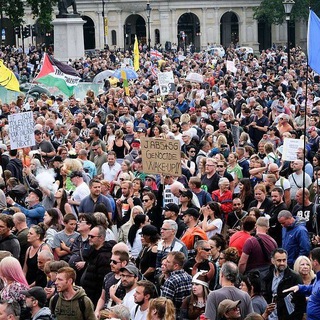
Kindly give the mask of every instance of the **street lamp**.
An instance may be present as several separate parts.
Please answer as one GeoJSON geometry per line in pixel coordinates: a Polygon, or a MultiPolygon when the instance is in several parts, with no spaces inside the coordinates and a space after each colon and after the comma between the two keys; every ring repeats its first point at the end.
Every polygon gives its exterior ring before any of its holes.
{"type": "Polygon", "coordinates": [[[105,32],[106,28],[105,21],[105,0],[102,0],[102,11],[103,27],[103,35],[104,49],[106,49],[106,36],[105,32]]]}
{"type": "Polygon", "coordinates": [[[150,17],[152,8],[151,7],[149,1],[147,4],[146,11],[147,17],[148,33],[148,50],[150,51],[151,44],[150,31],[150,17]]]}
{"type": "Polygon", "coordinates": [[[290,41],[289,37],[290,33],[290,16],[293,6],[295,3],[295,1],[293,0],[285,0],[282,2],[283,4],[286,16],[287,26],[287,49],[288,67],[288,71],[290,68],[290,41]]]}

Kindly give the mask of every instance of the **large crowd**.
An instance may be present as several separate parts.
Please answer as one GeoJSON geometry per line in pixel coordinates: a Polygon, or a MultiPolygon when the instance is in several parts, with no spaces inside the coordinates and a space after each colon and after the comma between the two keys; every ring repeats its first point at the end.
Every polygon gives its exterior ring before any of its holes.
{"type": "MultiPolygon", "coordinates": [[[[307,68],[306,56],[300,48],[291,49],[290,69],[285,49],[275,47],[255,55],[228,47],[225,57],[210,54],[206,51],[194,53],[163,52],[160,60],[152,60],[148,51],[141,51],[138,78],[129,81],[129,94],[126,94],[125,82],[110,75],[103,83],[104,89],[95,94],[90,89],[84,99],[42,94],[36,99],[33,95],[19,96],[17,101],[1,101],[1,142],[0,237],[0,319],[119,319],[123,320],[226,319],[308,319],[320,319],[320,238],[319,234],[320,138],[320,98],[319,77],[307,68]],[[178,140],[181,147],[181,176],[175,176],[168,172],[161,175],[144,173],[140,142],[143,137],[178,140]],[[33,111],[35,146],[11,150],[8,115],[26,111],[33,111]],[[166,95],[161,95],[157,73],[173,71],[174,84],[166,95]],[[286,152],[283,144],[286,138],[301,139],[301,147],[286,152]],[[190,73],[202,75],[194,82],[185,80],[190,73]],[[226,61],[233,59],[236,70],[228,71],[226,61]]],[[[131,52],[115,52],[106,50],[68,63],[79,72],[83,81],[90,81],[102,71],[116,69],[132,60],[131,52]]],[[[8,46],[0,56],[22,82],[31,81],[36,74],[43,54],[42,48],[31,48],[27,54],[8,46]]]]}

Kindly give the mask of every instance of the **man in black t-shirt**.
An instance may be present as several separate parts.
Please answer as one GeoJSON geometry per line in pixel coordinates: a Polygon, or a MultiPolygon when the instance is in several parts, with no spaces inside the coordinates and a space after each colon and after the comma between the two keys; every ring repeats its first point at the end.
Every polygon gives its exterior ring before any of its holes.
{"type": "Polygon", "coordinates": [[[216,160],[212,158],[208,158],[206,162],[205,169],[205,174],[201,176],[201,188],[211,194],[215,190],[219,189],[218,182],[219,184],[220,177],[218,173],[216,171],[217,162],[216,160]]]}

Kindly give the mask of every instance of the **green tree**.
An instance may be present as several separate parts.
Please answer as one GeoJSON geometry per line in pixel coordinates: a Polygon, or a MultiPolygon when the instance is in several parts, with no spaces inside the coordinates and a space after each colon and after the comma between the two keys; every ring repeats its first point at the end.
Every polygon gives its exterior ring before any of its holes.
{"type": "Polygon", "coordinates": [[[38,23],[43,27],[48,30],[53,27],[51,27],[51,25],[53,10],[54,6],[56,6],[58,2],[58,0],[27,0],[27,5],[31,6],[31,11],[34,17],[34,18],[38,18],[38,23]]]}
{"type": "MultiPolygon", "coordinates": [[[[283,5],[282,0],[263,0],[259,7],[254,8],[254,18],[261,22],[265,22],[269,24],[280,24],[284,22],[285,18],[285,13],[283,5]]],[[[319,16],[320,10],[320,0],[296,0],[294,5],[290,16],[291,20],[296,20],[294,21],[303,20],[307,20],[309,13],[309,5],[319,16]]]]}
{"type": "Polygon", "coordinates": [[[18,26],[22,24],[23,23],[24,11],[24,6],[22,0],[9,0],[11,1],[5,0],[0,0],[0,8],[1,18],[5,15],[11,20],[14,25],[14,26],[18,26]]]}

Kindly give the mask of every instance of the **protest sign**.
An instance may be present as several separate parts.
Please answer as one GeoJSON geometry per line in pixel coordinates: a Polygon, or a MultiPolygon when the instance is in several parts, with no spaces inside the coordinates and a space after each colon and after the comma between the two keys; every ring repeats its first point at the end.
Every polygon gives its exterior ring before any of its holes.
{"type": "Polygon", "coordinates": [[[287,161],[293,161],[297,159],[297,154],[298,148],[303,148],[303,140],[297,139],[285,138],[284,141],[283,145],[283,149],[282,160],[287,161]]]}
{"type": "Polygon", "coordinates": [[[160,95],[166,95],[170,92],[175,92],[175,86],[174,82],[173,73],[172,71],[168,72],[159,72],[158,74],[158,78],[160,90],[160,95]]]}
{"type": "Polygon", "coordinates": [[[9,132],[10,142],[11,146],[11,150],[22,148],[35,145],[34,128],[33,112],[32,111],[28,112],[12,114],[8,116],[9,132]]]}
{"type": "Polygon", "coordinates": [[[170,175],[177,176],[181,176],[181,166],[180,147],[180,143],[178,140],[168,139],[141,138],[141,153],[144,173],[170,175]]]}

